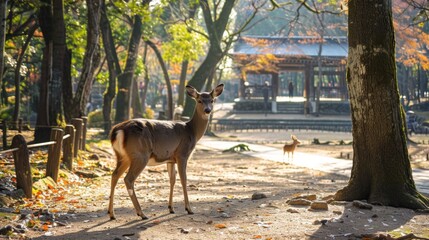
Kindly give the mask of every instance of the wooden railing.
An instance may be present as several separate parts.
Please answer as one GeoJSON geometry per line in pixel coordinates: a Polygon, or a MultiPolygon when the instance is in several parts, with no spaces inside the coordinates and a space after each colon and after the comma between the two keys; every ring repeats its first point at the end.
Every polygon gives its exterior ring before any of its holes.
{"type": "MultiPolygon", "coordinates": [[[[57,183],[60,164],[61,152],[63,157],[63,162],[67,169],[73,171],[73,161],[78,155],[78,150],[85,150],[85,144],[87,121],[87,117],[77,118],[72,120],[72,125],[67,125],[64,130],[60,128],[55,128],[51,129],[50,141],[46,142],[27,145],[27,142],[22,134],[15,135],[12,139],[12,143],[9,149],[0,151],[0,155],[12,152],[13,154],[15,170],[16,174],[17,188],[23,190],[27,198],[32,198],[32,176],[30,164],[30,158],[29,149],[33,148],[48,147],[48,157],[46,169],[46,175],[52,178],[57,183]]],[[[7,146],[5,144],[6,140],[3,140],[4,142],[3,146],[7,146]]],[[[6,124],[3,121],[3,129],[6,124]]],[[[5,136],[5,131],[2,132],[5,136]]]]}

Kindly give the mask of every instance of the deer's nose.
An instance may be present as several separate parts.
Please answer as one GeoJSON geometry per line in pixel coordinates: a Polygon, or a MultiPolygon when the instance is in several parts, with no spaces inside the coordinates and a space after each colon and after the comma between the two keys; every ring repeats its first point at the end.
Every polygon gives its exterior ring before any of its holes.
{"type": "Polygon", "coordinates": [[[205,108],[204,111],[207,115],[208,114],[211,112],[211,108],[205,108]]]}

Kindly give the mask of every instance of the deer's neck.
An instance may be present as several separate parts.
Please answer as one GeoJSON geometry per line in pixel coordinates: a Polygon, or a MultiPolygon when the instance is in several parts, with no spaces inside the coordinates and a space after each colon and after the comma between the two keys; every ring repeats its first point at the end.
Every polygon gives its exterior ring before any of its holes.
{"type": "Polygon", "coordinates": [[[195,109],[192,119],[188,122],[187,123],[188,127],[191,129],[197,141],[203,136],[207,128],[208,124],[208,116],[206,119],[204,114],[199,114],[195,109]]]}

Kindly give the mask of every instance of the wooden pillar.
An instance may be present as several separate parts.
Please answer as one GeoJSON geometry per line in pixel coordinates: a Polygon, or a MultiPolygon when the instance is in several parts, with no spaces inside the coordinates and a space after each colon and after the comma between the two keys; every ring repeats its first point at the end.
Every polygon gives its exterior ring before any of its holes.
{"type": "Polygon", "coordinates": [[[48,158],[46,170],[46,176],[48,176],[52,178],[56,183],[58,179],[59,168],[60,164],[60,159],[64,132],[63,130],[58,128],[55,128],[51,130],[51,138],[50,136],[51,141],[55,141],[56,143],[52,145],[49,146],[48,151],[48,158]]]}
{"type": "Polygon", "coordinates": [[[304,74],[304,94],[303,94],[305,99],[304,106],[304,114],[306,115],[310,113],[310,104],[311,88],[312,80],[311,82],[312,76],[312,72],[310,67],[311,66],[307,64],[305,65],[304,74]]]}
{"type": "Polygon", "coordinates": [[[348,100],[348,92],[346,80],[346,70],[345,65],[341,65],[339,68],[340,74],[339,73],[340,88],[341,100],[345,101],[348,100]]]}
{"type": "Polygon", "coordinates": [[[82,133],[81,144],[80,148],[81,150],[85,150],[86,142],[87,129],[88,121],[88,117],[86,116],[82,116],[83,124],[82,133]]]}
{"type": "Polygon", "coordinates": [[[78,156],[78,150],[82,148],[80,148],[81,144],[82,130],[83,120],[79,118],[73,118],[72,121],[72,125],[74,126],[75,130],[75,136],[74,149],[73,156],[76,157],[78,156]]]}
{"type": "Polygon", "coordinates": [[[12,148],[19,148],[19,150],[13,152],[15,171],[16,173],[17,189],[23,189],[24,193],[27,198],[32,198],[32,176],[30,164],[29,159],[29,154],[26,141],[22,135],[18,134],[19,135],[14,136],[12,140],[12,148]]]}
{"type": "Polygon", "coordinates": [[[272,103],[271,105],[272,109],[271,109],[273,113],[277,113],[277,99],[279,87],[279,75],[276,71],[276,73],[272,73],[272,103]]]}
{"type": "Polygon", "coordinates": [[[75,139],[75,129],[73,125],[68,124],[65,129],[65,133],[66,135],[69,134],[70,136],[64,140],[63,145],[63,161],[66,167],[71,171],[73,170],[73,161],[74,157],[73,150],[75,139]]]}

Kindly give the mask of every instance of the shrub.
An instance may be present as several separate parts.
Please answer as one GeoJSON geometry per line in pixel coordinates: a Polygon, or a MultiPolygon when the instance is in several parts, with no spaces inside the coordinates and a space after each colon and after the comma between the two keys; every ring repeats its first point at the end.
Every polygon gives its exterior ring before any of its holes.
{"type": "Polygon", "coordinates": [[[93,111],[88,114],[88,127],[93,128],[103,128],[103,123],[104,121],[103,116],[102,109],[98,109],[94,111],[93,111]]]}

